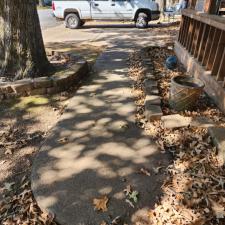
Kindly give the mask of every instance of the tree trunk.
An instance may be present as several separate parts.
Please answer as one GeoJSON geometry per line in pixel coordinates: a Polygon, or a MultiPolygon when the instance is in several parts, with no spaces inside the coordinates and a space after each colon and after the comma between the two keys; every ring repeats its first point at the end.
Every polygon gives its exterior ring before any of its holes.
{"type": "Polygon", "coordinates": [[[29,77],[36,77],[44,74],[48,68],[49,64],[47,59],[42,36],[39,20],[36,7],[36,0],[0,0],[0,59],[0,74],[5,76],[14,80],[29,77]]]}

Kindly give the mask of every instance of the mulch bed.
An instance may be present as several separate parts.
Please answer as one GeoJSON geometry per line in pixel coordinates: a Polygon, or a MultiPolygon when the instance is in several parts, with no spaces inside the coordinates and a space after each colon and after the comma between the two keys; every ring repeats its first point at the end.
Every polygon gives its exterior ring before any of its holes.
{"type": "MultiPolygon", "coordinates": [[[[158,86],[162,100],[162,110],[165,115],[179,113],[174,110],[170,109],[168,104],[170,83],[171,78],[178,75],[186,75],[182,65],[178,65],[177,69],[173,71],[168,70],[164,65],[167,57],[174,54],[173,50],[170,44],[165,47],[149,47],[131,54],[130,59],[130,68],[129,75],[134,80],[133,91],[137,107],[136,116],[136,124],[146,130],[150,137],[154,139],[161,149],[162,154],[169,151],[173,156],[173,163],[166,170],[167,178],[161,188],[163,193],[160,200],[156,203],[154,208],[149,213],[149,224],[184,225],[204,225],[215,224],[220,225],[225,224],[225,191],[224,187],[225,179],[225,171],[223,166],[217,156],[217,152],[205,128],[189,127],[169,129],[165,129],[160,121],[150,123],[146,121],[144,114],[144,101],[145,97],[144,82],[146,73],[142,55],[145,55],[152,60],[153,73],[158,81],[158,86]]],[[[193,117],[200,116],[208,117],[223,126],[225,121],[224,116],[208,97],[205,94],[201,96],[196,108],[192,111],[186,111],[179,114],[193,117]]]]}

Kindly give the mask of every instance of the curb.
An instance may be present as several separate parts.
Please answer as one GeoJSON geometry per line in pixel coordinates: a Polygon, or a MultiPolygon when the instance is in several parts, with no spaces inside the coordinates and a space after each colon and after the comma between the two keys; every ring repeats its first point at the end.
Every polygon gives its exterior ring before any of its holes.
{"type": "Polygon", "coordinates": [[[49,77],[45,76],[46,77],[41,77],[24,79],[13,82],[0,83],[0,101],[6,99],[19,97],[26,96],[41,95],[50,94],[55,94],[62,91],[66,91],[69,88],[74,84],[78,82],[87,74],[89,70],[87,62],[85,60],[81,60],[73,63],[73,55],[70,56],[72,65],[67,66],[69,67],[61,71],[55,73],[53,76],[49,77]]]}

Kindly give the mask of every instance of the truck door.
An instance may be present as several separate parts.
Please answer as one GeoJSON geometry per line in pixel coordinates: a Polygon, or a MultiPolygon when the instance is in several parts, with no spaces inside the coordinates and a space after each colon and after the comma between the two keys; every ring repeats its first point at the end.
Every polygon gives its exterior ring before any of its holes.
{"type": "Polygon", "coordinates": [[[112,1],[110,0],[92,0],[91,3],[91,9],[92,19],[113,19],[115,17],[114,12],[112,8],[112,1]]]}
{"type": "Polygon", "coordinates": [[[113,6],[114,4],[113,9],[116,19],[117,18],[121,20],[126,19],[132,19],[134,10],[134,5],[132,0],[112,0],[113,6]]]}

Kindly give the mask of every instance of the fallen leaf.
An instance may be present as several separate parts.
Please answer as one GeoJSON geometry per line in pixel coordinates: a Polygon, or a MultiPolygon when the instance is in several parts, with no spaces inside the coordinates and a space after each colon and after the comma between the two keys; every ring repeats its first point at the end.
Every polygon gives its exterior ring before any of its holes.
{"type": "Polygon", "coordinates": [[[157,174],[161,171],[159,170],[163,168],[164,167],[153,167],[153,170],[155,174],[157,174]]]}
{"type": "Polygon", "coordinates": [[[5,151],[5,155],[12,155],[13,153],[12,149],[8,149],[5,151]]]}
{"type": "Polygon", "coordinates": [[[220,204],[212,200],[210,200],[212,207],[212,209],[217,219],[223,219],[225,216],[225,208],[220,204]]]}
{"type": "Polygon", "coordinates": [[[11,191],[13,186],[16,184],[13,182],[9,183],[7,182],[5,183],[4,184],[4,189],[8,191],[11,191]]]}
{"type": "Polygon", "coordinates": [[[102,221],[100,225],[109,225],[104,221],[102,221]]]}
{"type": "Polygon", "coordinates": [[[126,202],[133,208],[135,208],[134,204],[128,199],[126,199],[125,202],[126,202]]]}
{"type": "Polygon", "coordinates": [[[151,176],[150,172],[146,169],[145,168],[141,168],[139,172],[139,173],[143,174],[147,176],[151,176]]]}
{"type": "Polygon", "coordinates": [[[127,185],[125,189],[123,190],[125,193],[127,197],[132,191],[132,189],[131,185],[127,185]]]}
{"type": "Polygon", "coordinates": [[[138,201],[138,195],[139,195],[138,191],[133,191],[129,194],[129,198],[135,202],[136,204],[138,201]]]}
{"type": "Polygon", "coordinates": [[[62,144],[68,143],[68,141],[69,141],[67,137],[64,137],[58,140],[58,142],[62,144]]]}
{"type": "Polygon", "coordinates": [[[95,210],[106,212],[108,210],[107,205],[107,204],[109,200],[107,197],[108,196],[104,196],[98,199],[97,198],[93,199],[93,203],[95,207],[95,210]]]}
{"type": "Polygon", "coordinates": [[[121,224],[121,218],[122,217],[118,216],[116,217],[112,220],[111,225],[117,225],[121,224]]]}

